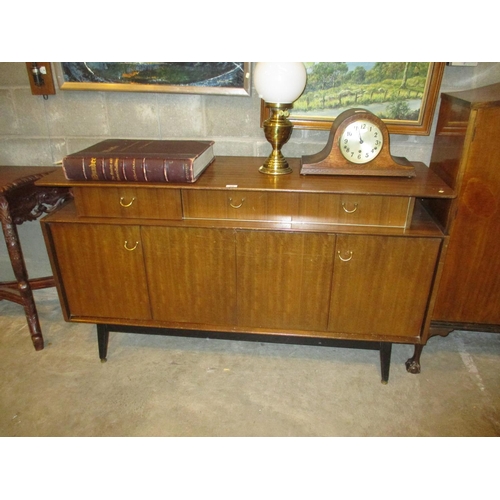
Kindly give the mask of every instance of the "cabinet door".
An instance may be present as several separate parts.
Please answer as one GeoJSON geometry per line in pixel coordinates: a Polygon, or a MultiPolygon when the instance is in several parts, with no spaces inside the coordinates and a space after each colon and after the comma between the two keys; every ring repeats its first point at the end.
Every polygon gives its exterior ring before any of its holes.
{"type": "Polygon", "coordinates": [[[235,257],[234,232],[230,230],[203,228],[149,227],[141,228],[144,246],[153,319],[172,322],[195,323],[214,325],[233,325],[235,321],[236,302],[235,297],[235,257]]]}
{"type": "Polygon", "coordinates": [[[374,236],[340,235],[337,241],[329,325],[329,331],[341,333],[387,335],[406,337],[416,337],[420,335],[440,246],[440,239],[374,236]]]}
{"type": "Polygon", "coordinates": [[[237,233],[238,305],[238,325],[243,326],[281,329],[285,331],[289,329],[325,331],[327,326],[333,263],[334,235],[326,234],[276,232],[269,231],[241,231],[237,233]]]}
{"type": "Polygon", "coordinates": [[[121,226],[90,224],[73,224],[55,223],[50,225],[50,232],[56,255],[57,265],[62,284],[64,298],[71,317],[84,317],[134,319],[150,319],[148,295],[139,226],[121,226]]]}

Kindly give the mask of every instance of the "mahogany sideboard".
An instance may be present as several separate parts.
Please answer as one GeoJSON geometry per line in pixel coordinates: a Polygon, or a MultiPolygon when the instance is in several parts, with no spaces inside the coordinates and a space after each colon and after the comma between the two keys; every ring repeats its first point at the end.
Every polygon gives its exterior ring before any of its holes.
{"type": "Polygon", "coordinates": [[[445,262],[443,280],[440,287],[433,319],[462,328],[469,326],[475,329],[500,326],[500,249],[498,239],[500,228],[500,146],[498,138],[500,134],[500,83],[474,90],[443,94],[439,117],[437,134],[430,167],[457,189],[458,197],[441,206],[443,224],[450,233],[450,248],[445,262]]]}
{"type": "Polygon", "coordinates": [[[99,357],[106,360],[110,330],[174,334],[218,333],[234,338],[326,344],[330,341],[355,341],[380,348],[382,381],[388,381],[392,343],[420,345],[427,341],[433,304],[447,238],[421,200],[434,198],[452,199],[455,191],[422,163],[415,163],[415,178],[328,176],[300,176],[300,159],[291,159],[292,175],[266,176],[257,171],[264,159],[255,157],[218,157],[194,184],[121,183],[65,180],[62,170],[41,179],[37,184],[72,188],[74,199],[41,221],[65,320],[97,324],[99,357]]]}
{"type": "MultiPolygon", "coordinates": [[[[449,237],[449,244],[432,316],[431,335],[447,335],[455,329],[478,331],[500,332],[500,247],[499,243],[500,221],[500,98],[500,83],[474,89],[442,94],[434,144],[429,168],[446,181],[458,193],[454,199],[427,199],[428,207],[434,214],[449,237]]],[[[414,358],[418,360],[422,346],[417,346],[414,358]]]]}

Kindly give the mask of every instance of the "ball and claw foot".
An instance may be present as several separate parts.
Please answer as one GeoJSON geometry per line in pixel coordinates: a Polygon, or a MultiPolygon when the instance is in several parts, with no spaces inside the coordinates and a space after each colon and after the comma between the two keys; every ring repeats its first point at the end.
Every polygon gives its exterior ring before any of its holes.
{"type": "Polygon", "coordinates": [[[414,374],[418,374],[421,372],[421,368],[420,363],[412,358],[411,358],[407,360],[405,364],[407,372],[414,374]]]}
{"type": "Polygon", "coordinates": [[[414,355],[406,361],[405,365],[407,372],[414,374],[419,374],[421,371],[420,358],[424,345],[415,345],[414,355]]]}

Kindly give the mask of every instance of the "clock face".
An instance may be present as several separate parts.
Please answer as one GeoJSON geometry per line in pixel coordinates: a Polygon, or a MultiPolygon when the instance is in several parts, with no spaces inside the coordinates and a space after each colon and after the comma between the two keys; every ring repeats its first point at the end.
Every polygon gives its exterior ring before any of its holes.
{"type": "Polygon", "coordinates": [[[346,127],[342,133],[339,140],[339,147],[343,155],[349,162],[357,164],[364,164],[369,162],[376,158],[382,150],[383,142],[383,135],[379,127],[369,120],[360,119],[353,122],[346,127]]]}

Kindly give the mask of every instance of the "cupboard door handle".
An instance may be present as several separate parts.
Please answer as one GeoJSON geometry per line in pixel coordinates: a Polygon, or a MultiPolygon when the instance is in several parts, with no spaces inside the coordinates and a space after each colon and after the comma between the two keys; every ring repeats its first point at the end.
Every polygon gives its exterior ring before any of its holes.
{"type": "Polygon", "coordinates": [[[120,205],[125,208],[127,208],[131,206],[134,202],[136,199],[134,196],[129,203],[124,203],[124,197],[120,197],[120,205]]]}
{"type": "Polygon", "coordinates": [[[128,247],[128,241],[126,240],[124,244],[124,248],[128,251],[134,251],[138,246],[139,242],[137,241],[136,241],[134,246],[131,248],[128,247]]]}
{"type": "Polygon", "coordinates": [[[338,253],[338,256],[341,261],[346,262],[350,261],[351,260],[353,256],[353,252],[351,251],[348,252],[349,256],[346,258],[342,257],[341,251],[339,249],[338,253]]]}
{"type": "Polygon", "coordinates": [[[346,206],[345,202],[342,202],[342,207],[344,211],[345,212],[350,214],[356,212],[358,208],[358,203],[354,203],[354,208],[351,210],[347,209],[346,206]]]}
{"type": "Polygon", "coordinates": [[[240,204],[238,205],[233,205],[232,200],[233,202],[232,198],[229,198],[229,203],[231,207],[232,208],[237,209],[241,207],[245,201],[245,198],[242,198],[240,204]]]}

